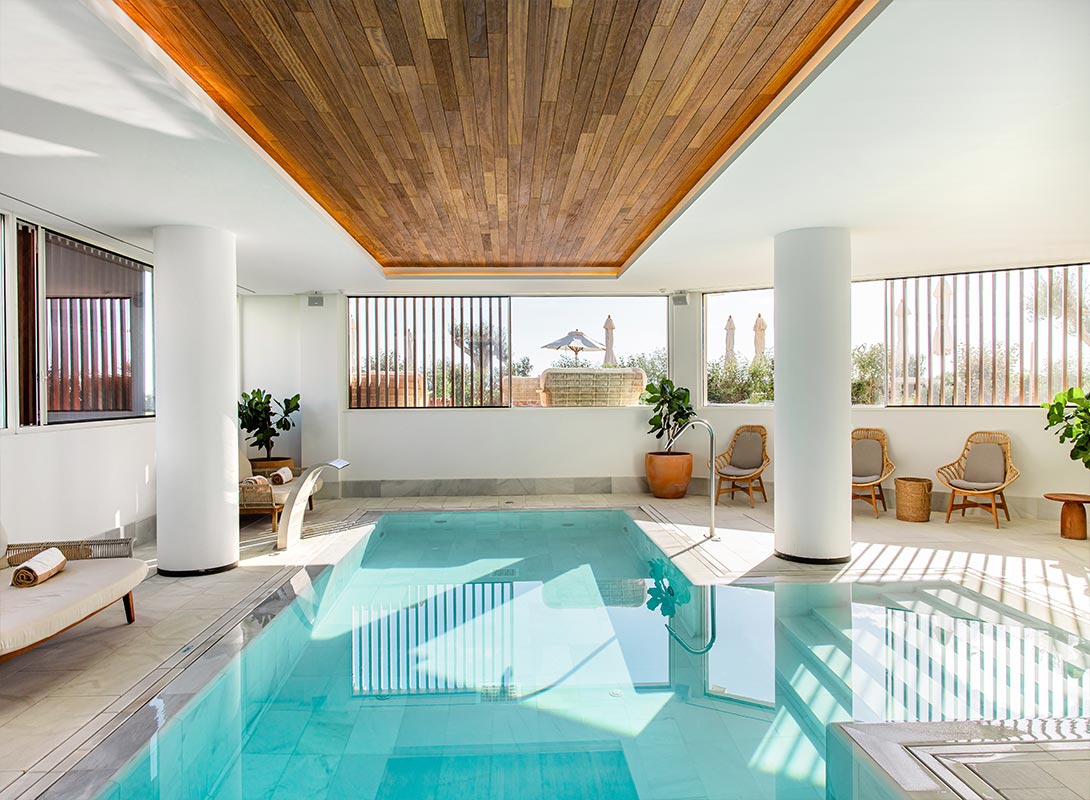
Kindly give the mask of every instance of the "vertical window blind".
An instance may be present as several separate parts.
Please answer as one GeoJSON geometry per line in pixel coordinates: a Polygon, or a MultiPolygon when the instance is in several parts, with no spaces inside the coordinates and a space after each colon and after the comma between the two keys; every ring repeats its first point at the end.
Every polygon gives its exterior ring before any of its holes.
{"type": "Polygon", "coordinates": [[[349,408],[503,407],[511,405],[510,297],[470,296],[420,297],[349,297],[349,408]]]}
{"type": "Polygon", "coordinates": [[[887,405],[969,406],[974,405],[1038,405],[1068,386],[1086,386],[1085,362],[1090,340],[1090,327],[1087,323],[1086,273],[1083,264],[886,280],[887,405]]]}

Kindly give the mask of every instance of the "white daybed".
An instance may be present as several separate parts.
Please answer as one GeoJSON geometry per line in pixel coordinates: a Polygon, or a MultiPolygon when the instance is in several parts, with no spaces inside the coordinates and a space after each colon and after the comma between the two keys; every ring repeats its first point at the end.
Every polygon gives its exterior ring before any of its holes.
{"type": "Polygon", "coordinates": [[[132,539],[118,539],[16,544],[8,545],[4,550],[9,565],[0,570],[0,662],[21,653],[83,621],[118,601],[123,600],[127,621],[131,624],[135,618],[132,591],[146,577],[148,570],[146,562],[132,557],[132,539]],[[68,561],[63,571],[37,586],[20,588],[11,586],[13,568],[50,546],[60,549],[68,561]]]}

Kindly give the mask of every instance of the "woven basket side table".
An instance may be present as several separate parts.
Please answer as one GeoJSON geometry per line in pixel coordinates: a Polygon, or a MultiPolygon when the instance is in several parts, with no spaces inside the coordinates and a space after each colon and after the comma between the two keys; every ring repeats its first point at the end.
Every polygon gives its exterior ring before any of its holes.
{"type": "Polygon", "coordinates": [[[930,521],[932,483],[931,479],[912,477],[899,477],[895,479],[895,488],[896,518],[901,521],[918,522],[926,522],[930,521]]]}

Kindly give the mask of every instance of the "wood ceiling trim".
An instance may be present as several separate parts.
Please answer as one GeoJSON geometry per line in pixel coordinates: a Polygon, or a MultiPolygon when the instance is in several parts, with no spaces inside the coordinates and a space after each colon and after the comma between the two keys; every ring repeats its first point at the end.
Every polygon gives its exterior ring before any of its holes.
{"type": "Polygon", "coordinates": [[[236,124],[392,276],[615,276],[623,272],[792,93],[796,86],[864,16],[858,12],[879,0],[467,0],[114,0],[117,6],[183,69],[236,124]]]}
{"type": "Polygon", "coordinates": [[[800,46],[771,82],[782,85],[761,109],[748,109],[755,112],[743,131],[729,133],[723,138],[727,146],[716,160],[705,168],[701,164],[702,174],[687,191],[673,198],[657,223],[629,254],[617,273],[619,278],[654,242],[704,191],[790,102],[829,62],[836,52],[849,42],[892,0],[864,0],[842,10],[844,19],[827,21],[824,31],[816,31],[811,34],[822,38],[820,45],[815,48],[807,60],[803,61],[801,54],[808,49],[800,46]]]}

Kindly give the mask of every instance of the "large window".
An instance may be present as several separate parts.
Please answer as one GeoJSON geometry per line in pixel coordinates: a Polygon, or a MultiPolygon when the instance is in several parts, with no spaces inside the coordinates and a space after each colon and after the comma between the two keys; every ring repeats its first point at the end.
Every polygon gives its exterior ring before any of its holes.
{"type": "Polygon", "coordinates": [[[52,424],[147,416],[154,412],[152,345],[151,269],[145,264],[21,221],[17,233],[18,279],[20,425],[52,424]]]}
{"type": "MultiPolygon", "coordinates": [[[[706,400],[710,404],[769,403],[774,400],[775,313],[772,289],[758,289],[705,295],[706,400]]],[[[882,403],[885,369],[883,281],[869,281],[852,284],[852,375],[851,396],[853,404],[868,405],[882,403]]]]}
{"type": "Polygon", "coordinates": [[[1062,266],[886,280],[888,405],[1037,405],[1068,386],[1089,386],[1085,367],[1090,343],[1090,316],[1087,311],[1088,294],[1083,266],[1062,266]]]}
{"type": "Polygon", "coordinates": [[[460,296],[452,297],[350,297],[348,306],[349,408],[401,408],[547,406],[611,406],[638,405],[646,382],[667,376],[667,300],[662,297],[494,297],[460,296]]]}
{"type": "MultiPolygon", "coordinates": [[[[1035,406],[1073,385],[1090,390],[1090,273],[1083,264],[917,277],[855,283],[852,289],[852,403],[929,406],[1035,406]]],[[[708,403],[769,402],[773,400],[774,316],[772,289],[710,294],[705,297],[708,403]]]]}
{"type": "Polygon", "coordinates": [[[493,407],[510,405],[511,383],[510,330],[510,299],[505,297],[358,297],[349,299],[349,408],[493,407]]]}

